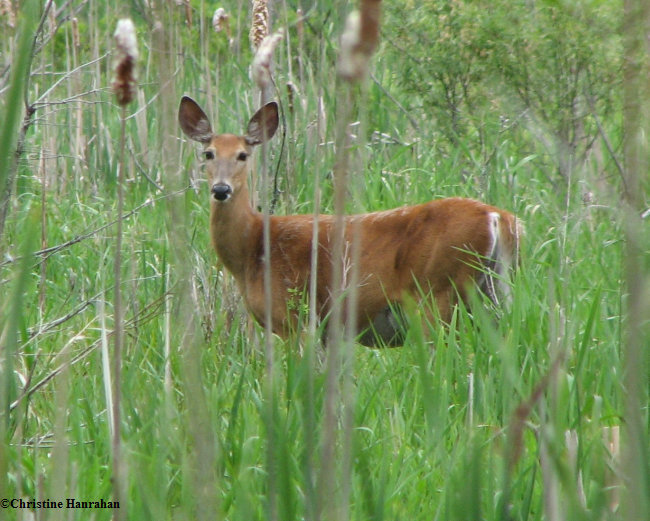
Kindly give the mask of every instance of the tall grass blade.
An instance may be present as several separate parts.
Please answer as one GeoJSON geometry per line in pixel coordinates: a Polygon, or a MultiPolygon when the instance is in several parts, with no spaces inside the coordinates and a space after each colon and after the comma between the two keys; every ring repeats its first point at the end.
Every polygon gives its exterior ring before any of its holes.
{"type": "MultiPolygon", "coordinates": [[[[17,384],[14,369],[18,352],[19,332],[25,325],[23,317],[26,293],[30,277],[31,266],[34,261],[32,254],[37,248],[36,238],[39,234],[39,218],[34,208],[27,216],[20,239],[21,260],[10,272],[12,283],[0,304],[0,491],[9,491],[8,476],[15,466],[10,464],[11,452],[10,443],[17,418],[11,418],[10,407],[17,395],[17,384]]],[[[29,0],[23,6],[17,45],[11,62],[12,70],[5,105],[0,117],[3,123],[0,127],[0,220],[0,253],[4,251],[3,240],[4,220],[7,214],[11,189],[10,171],[15,160],[15,149],[18,133],[18,128],[23,109],[23,97],[26,79],[31,61],[31,44],[37,20],[37,1],[29,0]]]]}
{"type": "Polygon", "coordinates": [[[11,74],[1,119],[3,123],[0,128],[0,253],[4,250],[2,241],[4,228],[4,224],[10,203],[9,195],[13,189],[9,184],[13,182],[10,173],[17,158],[15,149],[19,133],[19,124],[25,107],[23,102],[26,83],[32,58],[32,42],[38,18],[38,2],[34,0],[27,0],[21,8],[20,26],[14,54],[11,60],[11,74]]]}

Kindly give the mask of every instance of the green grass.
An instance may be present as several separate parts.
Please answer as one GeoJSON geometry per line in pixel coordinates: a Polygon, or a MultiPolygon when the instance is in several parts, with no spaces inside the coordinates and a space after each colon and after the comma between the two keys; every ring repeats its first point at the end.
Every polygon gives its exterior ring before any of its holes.
{"type": "MultiPolygon", "coordinates": [[[[362,520],[449,520],[556,519],[620,519],[622,513],[611,509],[625,494],[617,445],[612,456],[605,442],[613,428],[624,430],[623,332],[625,303],[622,218],[616,193],[597,192],[599,207],[584,203],[579,187],[595,175],[586,164],[568,184],[555,177],[548,159],[504,132],[480,149],[469,136],[452,155],[436,147],[437,128],[425,113],[414,113],[419,131],[386,93],[408,104],[393,75],[397,66],[380,50],[372,65],[378,82],[352,95],[360,122],[351,151],[349,211],[366,212],[448,196],[476,197],[517,213],[526,225],[520,267],[513,280],[513,299],[498,321],[475,305],[473,317],[459,308],[452,330],[410,328],[405,348],[374,350],[355,345],[342,352],[343,366],[337,373],[334,423],[326,424],[327,353],[304,342],[275,340],[273,386],[269,388],[261,328],[252,327],[232,279],[216,267],[208,232],[208,198],[193,143],[162,153],[164,134],[181,139],[179,127],[161,128],[163,111],[175,111],[177,101],[159,96],[158,64],[150,54],[146,20],[124,7],[139,25],[141,99],[129,108],[137,115],[127,121],[126,211],[141,207],[123,221],[122,286],[126,333],[122,360],[122,451],[127,470],[127,519],[315,519],[320,508],[334,518],[362,520]],[[330,471],[324,472],[323,445],[330,438],[335,446],[330,471]],[[574,452],[567,441],[567,432],[578,438],[574,452]],[[321,494],[328,482],[334,484],[331,496],[321,494]],[[372,139],[374,130],[390,138],[372,139]]],[[[110,423],[103,349],[112,350],[114,226],[100,229],[115,218],[120,113],[110,94],[110,60],[103,59],[67,79],[43,101],[53,103],[81,91],[97,90],[83,98],[81,134],[77,144],[76,103],[40,107],[30,131],[0,252],[0,343],[2,355],[4,491],[5,498],[112,500],[110,423]],[[89,236],[50,255],[31,255],[32,250],[62,244],[84,234],[89,236]]],[[[295,24],[290,27],[292,78],[285,45],[276,55],[276,78],[287,121],[285,154],[276,135],[269,163],[280,163],[281,193],[278,214],[312,212],[315,183],[322,189],[322,210],[331,212],[338,87],[335,80],[335,44],[342,22],[309,10],[313,29],[304,48],[299,47],[295,24]],[[285,82],[295,81],[300,91],[289,113],[285,82]],[[318,97],[322,97],[326,120],[318,130],[318,97]],[[302,56],[305,80],[299,84],[296,59],[302,56]]],[[[209,18],[215,5],[193,1],[195,24],[188,30],[180,7],[163,7],[176,72],[172,80],[177,97],[186,92],[209,108],[220,131],[241,132],[255,105],[249,80],[246,5],[237,26],[237,3],[229,3],[234,34],[242,33],[239,49],[229,50],[223,34],[197,30],[200,10],[209,18]]],[[[82,64],[110,50],[117,13],[103,5],[78,13],[86,38],[78,53],[82,64]]],[[[72,30],[65,23],[37,60],[52,71],[68,72],[72,30]]],[[[40,510],[38,519],[111,519],[111,510],[40,510]]],[[[33,76],[29,99],[34,100],[55,81],[47,76],[33,76]]],[[[27,510],[7,509],[7,519],[31,519],[27,510]]],[[[8,111],[14,98],[2,94],[2,111],[8,111]]],[[[617,140],[616,122],[606,122],[617,140]]],[[[291,5],[287,17],[297,19],[291,5]]]]}

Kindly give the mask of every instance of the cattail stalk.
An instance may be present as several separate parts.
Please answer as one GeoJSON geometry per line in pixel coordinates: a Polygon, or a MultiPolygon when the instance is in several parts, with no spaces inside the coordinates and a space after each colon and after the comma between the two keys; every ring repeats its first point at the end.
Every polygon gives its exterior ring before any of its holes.
{"type": "Polygon", "coordinates": [[[296,25],[297,34],[298,38],[298,53],[299,81],[301,90],[305,91],[304,76],[304,57],[304,20],[303,22],[304,15],[303,11],[299,6],[296,13],[298,19],[296,25]]]}
{"type": "MultiPolygon", "coordinates": [[[[309,341],[305,351],[305,360],[308,373],[306,394],[307,424],[305,440],[306,469],[305,502],[306,520],[318,520],[319,503],[322,496],[318,492],[314,477],[313,466],[316,443],[314,413],[315,408],[314,395],[315,354],[319,344],[319,339],[317,334],[318,326],[317,292],[318,272],[319,219],[321,204],[321,196],[318,169],[316,169],[313,198],[314,204],[314,216],[312,228],[311,258],[310,263],[309,296],[309,314],[308,323],[309,341]]],[[[317,113],[317,129],[321,129],[324,125],[325,114],[321,109],[322,96],[319,95],[319,109],[317,113]]],[[[317,131],[316,136],[317,143],[321,142],[320,136],[317,131]]]]}
{"type": "Polygon", "coordinates": [[[625,238],[625,276],[627,289],[624,346],[622,351],[623,365],[622,383],[625,399],[624,420],[622,434],[624,481],[627,485],[621,505],[623,513],[622,520],[650,519],[650,468],[648,456],[648,368],[647,349],[649,338],[647,322],[649,304],[646,290],[650,281],[647,265],[648,234],[640,216],[645,203],[643,197],[648,169],[650,101],[650,48],[649,44],[650,6],[646,0],[625,0],[622,31],[624,56],[623,81],[623,147],[625,170],[625,191],[623,199],[623,219],[625,238]]]}
{"type": "MultiPolygon", "coordinates": [[[[356,226],[346,221],[345,212],[350,162],[349,153],[350,139],[349,126],[354,98],[351,83],[365,78],[370,57],[377,45],[380,1],[362,2],[361,12],[354,12],[349,16],[342,36],[338,65],[339,76],[344,82],[339,86],[337,124],[337,158],[334,170],[334,225],[332,243],[332,305],[328,328],[328,353],[326,391],[324,409],[324,431],[321,458],[321,471],[319,487],[323,501],[318,507],[318,516],[322,519],[344,519],[348,517],[351,467],[350,463],[354,417],[349,352],[356,329],[356,301],[357,297],[359,245],[357,240],[346,241],[346,226],[356,226]],[[341,436],[342,460],[341,479],[337,479],[335,466],[337,439],[341,436]],[[339,433],[337,427],[339,412],[342,406],[343,415],[343,431],[339,433]],[[343,315],[347,307],[347,316],[343,315]]],[[[349,236],[356,237],[358,233],[353,227],[349,232],[349,236]]]]}
{"type": "Polygon", "coordinates": [[[121,400],[121,372],[124,329],[121,287],[122,249],[123,232],[124,180],[127,105],[133,100],[136,92],[135,65],[138,57],[137,42],[133,22],[129,19],[123,19],[118,21],[114,35],[117,53],[117,58],[113,88],[117,102],[121,108],[121,122],[117,188],[117,223],[114,270],[114,332],[113,387],[113,440],[112,438],[114,497],[119,507],[113,510],[114,519],[119,520],[126,519],[126,478],[123,459],[121,453],[121,416],[120,412],[121,400]]]}
{"type": "MultiPolygon", "coordinates": [[[[77,101],[74,111],[74,117],[73,119],[75,127],[74,132],[75,137],[74,146],[75,189],[77,189],[77,185],[82,176],[84,161],[84,151],[86,147],[84,142],[83,129],[83,105],[81,101],[77,101]]],[[[79,68],[79,54],[81,47],[78,19],[76,17],[71,20],[72,26],[72,51],[73,67],[75,71],[79,68]]],[[[75,74],[73,78],[73,88],[75,92],[81,92],[81,80],[79,74],[75,74]]]]}
{"type": "Polygon", "coordinates": [[[48,27],[51,38],[55,34],[57,27],[56,14],[57,8],[56,3],[52,0],[46,0],[46,6],[48,9],[48,27]]]}
{"type": "Polygon", "coordinates": [[[620,426],[617,425],[613,426],[605,426],[602,430],[602,435],[604,447],[606,454],[606,462],[604,482],[604,490],[606,490],[607,502],[608,508],[611,513],[617,512],[620,506],[620,493],[622,488],[621,481],[621,474],[616,470],[621,468],[620,426]]]}
{"type": "MultiPolygon", "coordinates": [[[[167,338],[169,344],[166,354],[166,372],[171,377],[168,360],[178,359],[180,382],[183,394],[187,400],[185,423],[188,437],[193,448],[187,459],[186,480],[191,491],[188,495],[187,510],[183,516],[199,521],[212,520],[219,517],[220,512],[218,488],[219,462],[218,442],[209,418],[211,413],[203,384],[201,367],[202,351],[193,295],[193,259],[191,255],[189,224],[183,198],[168,198],[165,211],[171,259],[169,265],[172,270],[166,286],[173,294],[173,301],[168,304],[171,315],[167,338]]],[[[184,193],[183,187],[187,182],[185,173],[178,163],[179,153],[179,142],[175,137],[177,126],[176,110],[178,99],[175,92],[175,82],[165,80],[174,76],[178,64],[175,60],[178,36],[175,31],[174,14],[167,2],[157,2],[154,12],[155,20],[151,43],[153,61],[161,79],[156,109],[158,117],[161,149],[157,159],[163,178],[180,193],[184,193]]],[[[164,414],[172,414],[173,404],[169,403],[164,414]]]]}
{"type": "MultiPolygon", "coordinates": [[[[277,466],[277,458],[275,454],[275,437],[274,432],[276,420],[275,379],[275,369],[272,325],[272,306],[270,252],[270,217],[269,178],[267,167],[267,144],[264,140],[261,151],[261,186],[263,215],[264,284],[265,308],[265,375],[264,390],[265,400],[266,452],[268,481],[266,518],[272,521],[277,520],[277,488],[276,484],[277,466]]],[[[268,6],[268,0],[254,0],[252,10],[252,24],[249,36],[251,46],[255,53],[251,69],[252,77],[260,92],[260,105],[262,106],[271,101],[273,97],[273,83],[271,72],[273,51],[283,36],[279,33],[269,35],[270,24],[268,6]]]]}

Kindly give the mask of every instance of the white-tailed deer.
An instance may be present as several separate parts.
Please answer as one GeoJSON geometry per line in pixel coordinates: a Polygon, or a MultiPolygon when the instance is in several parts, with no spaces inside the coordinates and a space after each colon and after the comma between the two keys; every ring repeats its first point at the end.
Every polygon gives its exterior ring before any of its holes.
{"type": "MultiPolygon", "coordinates": [[[[400,345],[403,340],[402,330],[396,312],[404,298],[421,299],[423,295],[432,295],[442,321],[449,321],[457,298],[465,299],[469,285],[476,285],[495,303],[500,292],[497,286],[505,285],[503,278],[517,255],[520,230],[516,217],[508,212],[471,199],[447,198],[413,206],[346,217],[345,238],[346,242],[359,241],[357,310],[359,341],[366,345],[400,345]]],[[[213,246],[222,263],[234,277],[249,310],[260,324],[264,324],[263,216],[251,207],[247,179],[247,162],[253,147],[272,137],[278,126],[278,105],[272,102],[261,108],[250,120],[246,135],[215,134],[205,113],[195,101],[185,95],[179,106],[179,124],[188,137],[203,144],[206,171],[211,193],[210,229],[213,246]]],[[[297,310],[289,302],[308,290],[311,264],[313,214],[270,217],[270,263],[272,287],[272,331],[285,337],[297,325],[297,310]]],[[[334,218],[328,215],[319,215],[316,311],[323,320],[330,310],[332,293],[332,250],[334,218]]]]}

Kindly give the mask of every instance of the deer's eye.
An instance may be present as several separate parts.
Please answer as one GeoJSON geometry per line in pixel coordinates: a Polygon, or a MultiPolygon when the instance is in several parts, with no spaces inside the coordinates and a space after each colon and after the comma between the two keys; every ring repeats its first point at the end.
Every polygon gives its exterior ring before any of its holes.
{"type": "Polygon", "coordinates": [[[214,152],[210,150],[208,150],[204,152],[204,156],[206,160],[210,160],[214,159],[214,152]]]}
{"type": "Polygon", "coordinates": [[[246,161],[248,154],[245,152],[240,152],[237,156],[237,160],[240,161],[246,161]]]}

